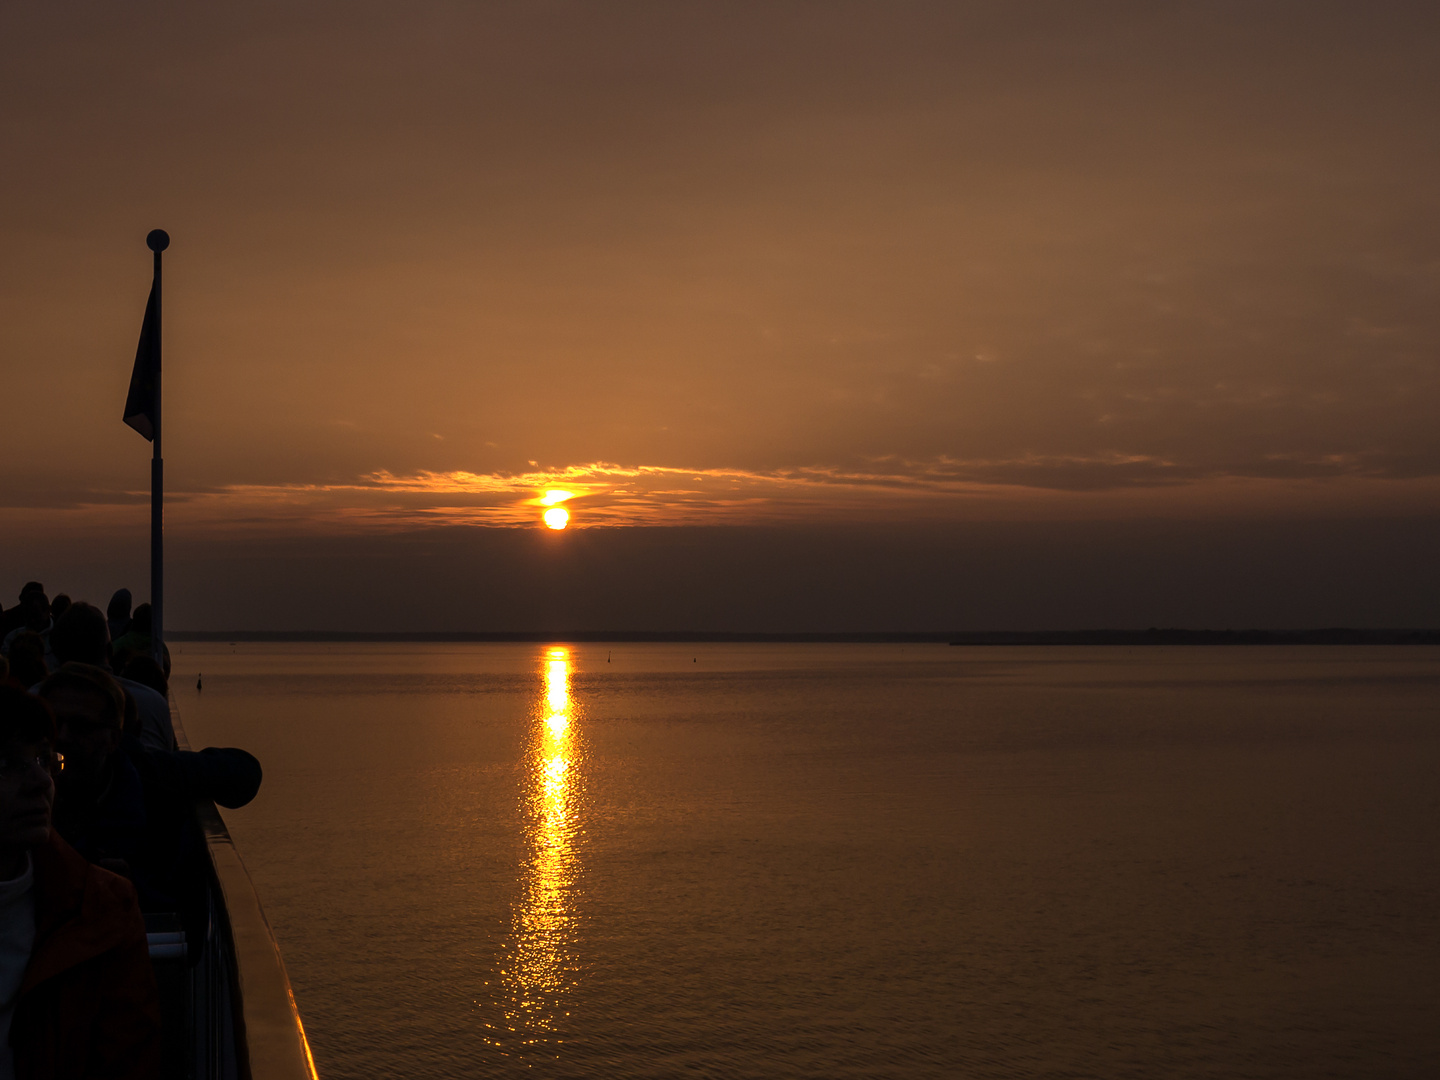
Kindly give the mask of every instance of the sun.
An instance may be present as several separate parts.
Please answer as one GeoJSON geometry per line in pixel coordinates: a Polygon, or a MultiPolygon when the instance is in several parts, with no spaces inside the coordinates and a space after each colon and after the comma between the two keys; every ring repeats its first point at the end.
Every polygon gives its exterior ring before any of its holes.
{"type": "Polygon", "coordinates": [[[543,516],[547,527],[553,530],[562,530],[566,528],[569,518],[569,512],[559,505],[546,510],[543,516]]]}

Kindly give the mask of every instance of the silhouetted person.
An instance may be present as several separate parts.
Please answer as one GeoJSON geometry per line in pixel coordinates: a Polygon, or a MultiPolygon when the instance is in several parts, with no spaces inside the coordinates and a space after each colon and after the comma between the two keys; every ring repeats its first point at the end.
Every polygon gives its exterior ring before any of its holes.
{"type": "MultiPolygon", "coordinates": [[[[82,601],[73,605],[51,631],[51,649],[59,665],[74,662],[109,670],[107,618],[96,607],[82,601]]],[[[130,679],[128,675],[117,680],[122,689],[134,699],[140,722],[140,742],[157,749],[174,749],[176,745],[166,692],[157,690],[152,681],[130,679]]],[[[142,659],[149,663],[155,675],[160,675],[159,684],[164,687],[164,679],[152,658],[132,657],[128,666],[134,666],[142,659]]],[[[149,673],[142,665],[140,670],[149,673]]]]}
{"type": "Polygon", "coordinates": [[[106,864],[131,875],[131,863],[142,850],[145,821],[143,792],[138,772],[120,750],[125,712],[125,695],[118,685],[102,668],[71,662],[41,682],[39,696],[51,707],[56,719],[58,748],[65,758],[65,768],[61,777],[55,825],[63,837],[91,862],[106,864]]]}
{"type": "MultiPolygon", "coordinates": [[[[51,632],[54,626],[72,604],[71,598],[65,594],[59,594],[51,601],[49,609],[51,632]]],[[[53,647],[46,635],[47,649],[45,657],[47,667],[51,670],[60,665],[54,654],[53,647]]]]}
{"type": "Polygon", "coordinates": [[[115,642],[121,639],[130,630],[132,598],[130,590],[122,588],[115,591],[108,604],[106,614],[110,640],[115,642]]]}
{"type": "Polygon", "coordinates": [[[51,624],[49,601],[43,591],[35,590],[22,595],[21,606],[23,624],[9,632],[0,646],[0,652],[8,655],[12,641],[22,633],[31,632],[41,635],[42,639],[47,636],[51,624]]]}
{"type": "Polygon", "coordinates": [[[8,658],[11,679],[21,687],[27,689],[34,686],[44,679],[49,672],[45,659],[46,648],[44,639],[38,634],[31,632],[24,632],[10,639],[10,652],[8,658]]]}
{"type": "MultiPolygon", "coordinates": [[[[135,607],[129,631],[112,644],[112,662],[118,670],[125,668],[134,655],[153,655],[152,628],[152,609],[148,603],[135,607]]],[[[168,680],[171,668],[168,646],[163,651],[163,659],[162,668],[168,680]]]]}
{"type": "Polygon", "coordinates": [[[23,586],[19,595],[19,601],[16,606],[3,612],[0,616],[0,642],[12,632],[26,624],[26,610],[25,605],[28,595],[32,592],[44,593],[43,584],[31,580],[23,586]]]}
{"type": "Polygon", "coordinates": [[[259,762],[244,750],[212,747],[199,752],[149,749],[124,732],[125,696],[118,683],[98,667],[71,663],[63,666],[44,681],[39,694],[53,709],[66,766],[61,776],[56,808],[56,827],[65,839],[92,862],[125,866],[139,893],[142,907],[148,911],[180,911],[191,930],[203,923],[204,880],[204,841],[192,812],[196,800],[208,799],[230,808],[246,805],[255,796],[263,778],[259,762]]]}
{"type": "Polygon", "coordinates": [[[86,862],[51,829],[56,760],[52,715],[37,698],[13,687],[0,686],[0,1075],[19,1079],[109,1077],[119,1080],[140,1080],[158,1075],[161,1046],[158,995],[148,952],[144,924],[131,884],[86,862]]]}
{"type": "Polygon", "coordinates": [[[50,602],[50,615],[52,624],[62,616],[72,603],[71,598],[65,594],[59,594],[50,602]]]}

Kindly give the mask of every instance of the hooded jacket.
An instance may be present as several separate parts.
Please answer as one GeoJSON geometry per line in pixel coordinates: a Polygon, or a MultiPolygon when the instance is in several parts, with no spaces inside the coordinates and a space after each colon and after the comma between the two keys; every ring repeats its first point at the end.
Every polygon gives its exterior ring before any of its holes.
{"type": "Polygon", "coordinates": [[[88,863],[52,830],[48,841],[34,849],[36,942],[16,1003],[10,1034],[17,1080],[146,1080],[158,1076],[161,1052],[158,992],[149,957],[144,925],[133,887],[126,880],[88,863]]]}

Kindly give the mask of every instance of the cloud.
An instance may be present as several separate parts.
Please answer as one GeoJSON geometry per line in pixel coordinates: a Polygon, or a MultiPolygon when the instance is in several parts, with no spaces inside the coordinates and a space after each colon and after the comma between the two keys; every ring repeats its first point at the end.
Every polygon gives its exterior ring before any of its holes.
{"type": "MultiPolygon", "coordinates": [[[[838,522],[895,524],[953,521],[1193,516],[1198,511],[1226,514],[1385,512],[1433,513],[1440,505],[1440,476],[1387,458],[1353,454],[1275,454],[1237,469],[1207,468],[1150,455],[1110,452],[1091,455],[1027,455],[1003,459],[961,459],[943,456],[921,461],[889,456],[849,466],[817,465],[766,470],[593,462],[518,471],[375,471],[346,482],[326,483],[237,484],[167,494],[169,528],[180,533],[345,534],[387,533],[454,525],[496,528],[539,528],[545,508],[564,500],[574,528],[665,526],[742,526],[838,522]]],[[[78,497],[51,504],[50,512],[74,524],[82,518],[110,529],[138,528],[144,523],[135,506],[143,493],[127,492],[117,496],[78,497]]],[[[36,511],[33,503],[9,509],[34,526],[36,511]]]]}

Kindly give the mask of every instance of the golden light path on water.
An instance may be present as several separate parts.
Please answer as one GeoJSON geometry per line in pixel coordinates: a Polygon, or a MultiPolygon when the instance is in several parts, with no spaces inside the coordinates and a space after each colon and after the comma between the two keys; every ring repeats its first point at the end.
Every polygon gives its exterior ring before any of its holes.
{"type": "Polygon", "coordinates": [[[580,828],[580,792],[569,655],[564,648],[549,648],[543,657],[544,693],[535,710],[527,753],[525,787],[522,810],[526,833],[525,860],[521,868],[521,889],[513,910],[511,925],[512,952],[501,974],[505,1031],[492,1043],[505,1052],[558,1040],[559,1020],[566,1014],[564,998],[576,981],[574,889],[579,868],[576,843],[580,828]]]}

